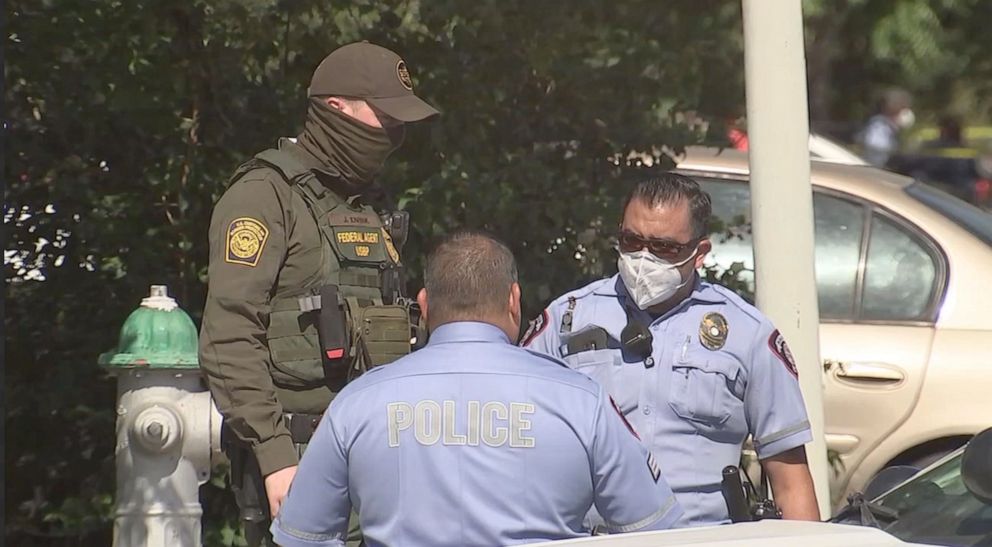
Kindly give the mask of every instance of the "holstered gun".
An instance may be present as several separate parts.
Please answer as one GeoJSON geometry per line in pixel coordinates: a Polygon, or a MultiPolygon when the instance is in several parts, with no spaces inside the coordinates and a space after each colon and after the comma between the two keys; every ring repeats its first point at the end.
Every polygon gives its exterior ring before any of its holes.
{"type": "Polygon", "coordinates": [[[239,511],[239,519],[243,525],[246,542],[249,547],[259,547],[271,538],[268,528],[270,523],[269,506],[263,479],[257,461],[248,446],[233,439],[233,433],[225,427],[222,431],[222,445],[231,465],[230,472],[231,486],[239,511]]]}
{"type": "MultiPolygon", "coordinates": [[[[721,491],[728,509],[728,513],[733,523],[770,519],[782,519],[782,513],[775,503],[764,494],[757,492],[752,481],[744,470],[743,475],[746,480],[742,479],[742,470],[736,466],[727,466],[722,470],[721,491]]],[[[766,485],[762,485],[765,491],[766,485]]]]}
{"type": "Polygon", "coordinates": [[[751,515],[745,495],[745,491],[738,466],[727,466],[722,470],[721,491],[725,501],[731,521],[735,523],[742,522],[749,522],[752,520],[751,515]]]}

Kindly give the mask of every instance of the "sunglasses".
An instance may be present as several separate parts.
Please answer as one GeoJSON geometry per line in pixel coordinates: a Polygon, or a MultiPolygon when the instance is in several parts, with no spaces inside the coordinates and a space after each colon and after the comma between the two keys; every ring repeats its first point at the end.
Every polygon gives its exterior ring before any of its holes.
{"type": "Polygon", "coordinates": [[[670,240],[646,238],[632,232],[625,230],[621,230],[618,235],[618,246],[620,251],[625,253],[636,252],[641,250],[647,248],[649,252],[659,258],[670,260],[678,259],[688,249],[694,248],[702,238],[693,239],[686,243],[678,243],[670,240]]]}

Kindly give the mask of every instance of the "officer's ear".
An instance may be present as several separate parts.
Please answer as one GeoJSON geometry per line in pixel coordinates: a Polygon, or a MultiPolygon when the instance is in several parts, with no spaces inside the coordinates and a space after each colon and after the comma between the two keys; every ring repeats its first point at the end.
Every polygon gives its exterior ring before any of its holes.
{"type": "Polygon", "coordinates": [[[350,114],[353,109],[349,103],[345,100],[339,97],[332,96],[330,97],[326,97],[325,100],[326,104],[331,108],[347,114],[350,114]]]}
{"type": "Polygon", "coordinates": [[[510,287],[509,300],[509,310],[513,318],[520,324],[521,318],[521,290],[518,283],[514,282],[510,287]]]}
{"type": "Polygon", "coordinates": [[[428,303],[427,292],[425,288],[422,288],[418,293],[417,298],[417,302],[420,307],[421,319],[423,325],[428,325],[428,303]]]}
{"type": "Polygon", "coordinates": [[[706,255],[712,250],[712,243],[708,237],[701,240],[700,241],[697,248],[697,253],[694,259],[694,268],[699,269],[703,267],[706,255]]]}

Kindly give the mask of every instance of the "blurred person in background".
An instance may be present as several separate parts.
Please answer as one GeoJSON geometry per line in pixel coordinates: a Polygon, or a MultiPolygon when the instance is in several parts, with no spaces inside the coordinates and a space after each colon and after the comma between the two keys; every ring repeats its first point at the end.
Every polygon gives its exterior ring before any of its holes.
{"type": "Polygon", "coordinates": [[[934,149],[957,148],[964,147],[963,134],[960,120],[956,116],[945,114],[938,121],[938,128],[939,134],[937,139],[931,140],[923,143],[923,148],[932,150],[934,149]]]}
{"type": "Polygon", "coordinates": [[[880,102],[878,113],[871,117],[858,135],[858,140],[863,148],[863,157],[872,165],[880,168],[884,168],[892,155],[899,149],[899,137],[901,132],[911,127],[915,122],[915,115],[911,108],[911,96],[907,91],[900,89],[889,89],[883,95],[880,102]]]}

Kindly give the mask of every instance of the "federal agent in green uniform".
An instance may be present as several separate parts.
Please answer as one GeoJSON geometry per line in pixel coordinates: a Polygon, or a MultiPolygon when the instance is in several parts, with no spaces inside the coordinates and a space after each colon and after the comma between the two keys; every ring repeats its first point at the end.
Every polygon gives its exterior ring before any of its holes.
{"type": "Polygon", "coordinates": [[[346,381],[373,366],[387,363],[410,351],[411,311],[401,293],[401,263],[397,248],[405,237],[406,217],[399,213],[377,210],[370,204],[377,173],[402,140],[405,124],[435,117],[439,111],[414,95],[411,77],[404,61],[392,51],[366,42],[345,45],[328,55],[315,70],[308,92],[309,104],[304,131],[295,139],[285,139],[241,165],[214,209],[210,227],[209,289],[200,336],[200,363],[216,402],[225,419],[224,443],[232,464],[232,483],[250,543],[263,542],[270,516],[276,514],[294,476],[299,457],[324,409],[346,381]]]}

